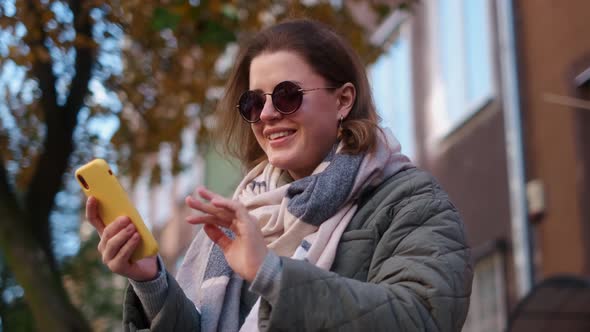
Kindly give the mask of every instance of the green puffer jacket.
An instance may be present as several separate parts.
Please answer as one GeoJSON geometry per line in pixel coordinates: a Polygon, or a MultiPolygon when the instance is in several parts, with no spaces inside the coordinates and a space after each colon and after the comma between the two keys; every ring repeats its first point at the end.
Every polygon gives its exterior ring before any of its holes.
{"type": "MultiPolygon", "coordinates": [[[[262,300],[259,314],[259,329],[263,331],[460,331],[467,315],[471,290],[472,270],[463,224],[457,211],[434,179],[426,172],[413,168],[398,173],[387,180],[372,192],[361,198],[358,210],[341,239],[331,271],[322,270],[306,262],[281,257],[283,269],[278,300],[274,307],[262,300]]],[[[198,312],[170,277],[168,297],[159,317],[174,317],[161,320],[157,317],[152,323],[152,330],[159,330],[154,324],[162,328],[182,329],[199,323],[198,312]]],[[[128,297],[127,307],[141,307],[136,298],[128,297]]],[[[126,311],[124,320],[131,323],[137,315],[126,311]]]]}

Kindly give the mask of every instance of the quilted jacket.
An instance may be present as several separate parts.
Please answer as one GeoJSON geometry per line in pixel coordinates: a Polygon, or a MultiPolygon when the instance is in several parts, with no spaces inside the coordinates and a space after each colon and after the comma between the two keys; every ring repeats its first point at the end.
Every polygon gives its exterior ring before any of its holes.
{"type": "MultiPolygon", "coordinates": [[[[446,194],[429,174],[416,168],[399,172],[359,199],[359,208],[341,239],[331,271],[322,270],[306,262],[281,257],[283,269],[278,300],[274,306],[262,300],[259,315],[259,329],[263,331],[460,331],[467,315],[473,274],[463,224],[457,211],[446,194]]],[[[172,277],[168,276],[169,288],[164,307],[152,322],[150,331],[198,331],[200,318],[195,306],[187,298],[172,277]]],[[[140,303],[130,286],[125,300],[124,325],[127,331],[146,324],[140,303]]]]}

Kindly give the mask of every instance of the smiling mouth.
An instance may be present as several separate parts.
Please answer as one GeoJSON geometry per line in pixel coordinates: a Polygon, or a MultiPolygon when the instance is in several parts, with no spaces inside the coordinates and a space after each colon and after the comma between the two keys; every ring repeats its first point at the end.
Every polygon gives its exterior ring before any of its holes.
{"type": "Polygon", "coordinates": [[[285,130],[287,131],[283,131],[271,134],[267,136],[267,139],[270,141],[276,140],[293,134],[294,132],[295,134],[295,130],[285,130]]]}

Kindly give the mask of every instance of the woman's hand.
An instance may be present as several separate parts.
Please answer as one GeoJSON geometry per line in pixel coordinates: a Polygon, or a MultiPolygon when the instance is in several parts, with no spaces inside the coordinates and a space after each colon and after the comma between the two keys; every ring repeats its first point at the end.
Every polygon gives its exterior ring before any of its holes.
{"type": "Polygon", "coordinates": [[[206,201],[202,201],[191,197],[186,197],[186,202],[189,207],[204,213],[204,215],[187,217],[187,222],[194,224],[203,224],[204,230],[210,239],[221,248],[230,267],[246,281],[253,281],[268,251],[262,235],[257,225],[257,221],[240,202],[224,198],[200,186],[197,190],[197,194],[206,201]],[[219,227],[228,228],[235,234],[235,239],[230,239],[219,227]]]}
{"type": "Polygon", "coordinates": [[[99,234],[100,238],[98,249],[102,257],[103,263],[113,272],[131,279],[138,281],[146,281],[155,279],[158,273],[157,260],[155,256],[142,259],[132,263],[130,261],[131,255],[141,242],[141,237],[128,217],[120,216],[107,226],[105,226],[98,213],[98,201],[93,197],[89,197],[86,206],[86,217],[99,234]]]}

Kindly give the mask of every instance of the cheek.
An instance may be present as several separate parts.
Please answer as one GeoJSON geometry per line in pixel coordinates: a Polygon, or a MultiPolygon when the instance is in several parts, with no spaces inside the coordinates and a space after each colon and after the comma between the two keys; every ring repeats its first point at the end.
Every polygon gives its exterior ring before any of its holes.
{"type": "Polygon", "coordinates": [[[253,128],[251,128],[254,135],[259,146],[264,150],[265,150],[264,142],[262,133],[262,129],[254,126],[251,127],[253,128]]]}
{"type": "Polygon", "coordinates": [[[262,135],[262,128],[260,128],[260,126],[255,125],[251,125],[251,128],[252,132],[256,138],[258,141],[262,135]]]}
{"type": "Polygon", "coordinates": [[[337,139],[337,129],[336,125],[331,118],[318,118],[308,123],[308,125],[305,134],[305,143],[303,146],[310,160],[318,164],[331,150],[337,139]]]}
{"type": "Polygon", "coordinates": [[[335,116],[330,111],[325,113],[317,113],[317,116],[310,117],[307,122],[307,126],[309,129],[310,136],[314,139],[321,140],[314,143],[319,143],[330,142],[335,140],[337,136],[337,121],[335,116]]]}

